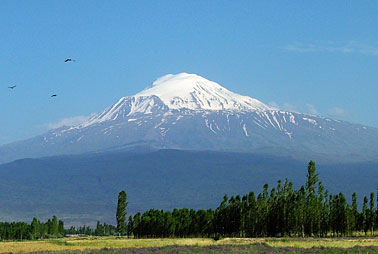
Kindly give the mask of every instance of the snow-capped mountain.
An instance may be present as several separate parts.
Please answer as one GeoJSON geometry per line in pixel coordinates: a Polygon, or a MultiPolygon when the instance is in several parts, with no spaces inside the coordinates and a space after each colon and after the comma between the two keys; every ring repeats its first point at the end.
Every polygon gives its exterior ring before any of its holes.
{"type": "Polygon", "coordinates": [[[98,123],[110,120],[115,120],[119,117],[124,117],[139,114],[137,113],[150,114],[160,112],[187,110],[198,111],[224,111],[247,112],[252,112],[256,111],[263,112],[271,109],[270,107],[255,99],[234,93],[224,88],[216,83],[194,74],[181,73],[176,75],[169,74],[159,78],[148,88],[130,97],[123,97],[111,107],[107,109],[100,114],[96,115],[80,127],[86,127],[92,124],[98,123]]]}
{"type": "Polygon", "coordinates": [[[214,150],[263,153],[271,153],[298,158],[312,159],[361,161],[378,159],[378,129],[322,117],[278,110],[274,109],[255,99],[234,93],[216,83],[194,74],[181,73],[175,75],[169,74],[158,79],[149,87],[133,96],[123,97],[110,107],[92,117],[86,122],[76,126],[60,128],[31,139],[6,145],[0,147],[0,163],[20,158],[64,154],[74,154],[112,149],[121,149],[144,145],[157,148],[169,148],[203,150],[214,150]]]}

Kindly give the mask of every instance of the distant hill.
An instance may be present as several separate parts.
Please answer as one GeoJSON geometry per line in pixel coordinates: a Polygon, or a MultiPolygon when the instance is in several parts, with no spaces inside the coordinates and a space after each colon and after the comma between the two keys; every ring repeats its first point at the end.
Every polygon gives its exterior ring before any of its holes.
{"type": "MultiPolygon", "coordinates": [[[[184,207],[193,208],[214,208],[218,206],[224,194],[233,195],[246,193],[250,191],[260,192],[264,183],[276,186],[276,180],[288,178],[296,187],[304,183],[309,160],[295,160],[288,157],[243,153],[233,153],[206,151],[191,151],[169,150],[148,151],[141,148],[137,151],[117,151],[68,156],[59,156],[36,159],[23,159],[0,165],[0,220],[22,220],[31,221],[33,216],[43,219],[50,218],[54,213],[68,225],[94,225],[97,220],[114,223],[117,193],[124,188],[128,195],[128,212],[133,213],[151,208],[168,209],[184,207]]],[[[352,192],[357,191],[361,203],[361,196],[374,192],[378,186],[378,163],[365,162],[363,163],[329,164],[317,164],[317,169],[326,188],[332,193],[342,192],[350,199],[352,192]]]]}

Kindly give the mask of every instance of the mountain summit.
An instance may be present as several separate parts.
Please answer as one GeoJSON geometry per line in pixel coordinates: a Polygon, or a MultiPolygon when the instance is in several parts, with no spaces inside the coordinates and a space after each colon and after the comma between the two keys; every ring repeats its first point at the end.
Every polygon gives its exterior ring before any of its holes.
{"type": "Polygon", "coordinates": [[[258,100],[247,96],[243,96],[232,92],[223,87],[217,83],[206,79],[196,74],[181,73],[177,74],[169,74],[161,77],[154,81],[151,86],[138,93],[133,96],[123,97],[116,103],[99,114],[92,117],[88,122],[81,125],[86,127],[92,124],[98,123],[110,120],[115,120],[120,117],[130,116],[140,113],[145,114],[149,114],[163,110],[165,111],[174,110],[185,110],[202,111],[206,110],[217,111],[233,111],[241,112],[264,111],[271,110],[271,108],[258,100]]]}
{"type": "Polygon", "coordinates": [[[234,93],[221,86],[215,82],[206,79],[200,76],[193,74],[182,73],[174,75],[169,74],[159,78],[152,84],[152,86],[136,94],[134,97],[142,97],[155,96],[159,97],[168,108],[173,109],[209,110],[225,110],[248,111],[263,111],[271,109],[268,106],[257,100],[252,98],[234,93]]]}
{"type": "Polygon", "coordinates": [[[324,161],[359,161],[376,160],[378,152],[378,129],[322,117],[273,109],[256,99],[234,93],[214,82],[194,74],[181,73],[174,75],[170,74],[159,78],[149,87],[133,96],[122,97],[113,105],[92,117],[86,122],[76,126],[58,128],[42,135],[23,141],[0,146],[0,163],[27,157],[38,157],[63,154],[76,154],[108,150],[131,149],[142,146],[157,149],[164,148],[225,151],[270,154],[293,157],[297,159],[324,161]]]}

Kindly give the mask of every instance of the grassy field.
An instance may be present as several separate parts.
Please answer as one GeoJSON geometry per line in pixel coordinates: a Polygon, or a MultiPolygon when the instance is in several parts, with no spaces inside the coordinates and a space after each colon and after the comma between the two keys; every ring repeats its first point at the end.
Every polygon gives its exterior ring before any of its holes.
{"type": "Polygon", "coordinates": [[[11,242],[0,242],[0,253],[28,253],[32,252],[43,253],[54,251],[54,253],[133,253],[178,253],[182,254],[187,253],[378,253],[378,238],[271,238],[255,238],[251,239],[239,238],[228,238],[217,241],[210,239],[197,238],[175,239],[132,239],[113,237],[89,237],[85,238],[66,238],[50,240],[11,242]]]}

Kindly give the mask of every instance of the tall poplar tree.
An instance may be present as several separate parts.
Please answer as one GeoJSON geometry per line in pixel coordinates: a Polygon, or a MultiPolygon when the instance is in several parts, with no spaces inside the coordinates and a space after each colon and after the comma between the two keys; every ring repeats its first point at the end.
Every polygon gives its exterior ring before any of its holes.
{"type": "Polygon", "coordinates": [[[127,230],[127,235],[129,238],[131,234],[132,235],[134,231],[134,225],[133,218],[130,214],[128,221],[127,230]]]}
{"type": "Polygon", "coordinates": [[[65,235],[64,224],[65,223],[61,220],[59,220],[58,223],[58,230],[60,235],[63,236],[65,235]]]}
{"type": "Polygon", "coordinates": [[[316,216],[316,205],[315,190],[316,184],[318,181],[318,174],[315,173],[316,169],[315,162],[311,160],[308,165],[308,169],[306,185],[305,186],[306,195],[305,208],[306,206],[305,213],[305,220],[304,229],[306,234],[310,236],[314,231],[315,222],[316,216]]]}
{"type": "Polygon", "coordinates": [[[362,221],[363,229],[365,233],[366,236],[369,229],[369,214],[368,203],[368,199],[365,195],[363,202],[362,215],[362,221]]]}
{"type": "Polygon", "coordinates": [[[56,216],[54,215],[52,219],[52,229],[51,234],[55,236],[57,236],[59,233],[59,229],[58,220],[56,216]]]}
{"type": "Polygon", "coordinates": [[[372,191],[370,195],[370,200],[369,204],[370,208],[369,217],[369,224],[372,236],[374,233],[374,229],[376,217],[376,214],[374,202],[374,194],[372,191]]]}
{"type": "Polygon", "coordinates": [[[125,235],[126,233],[126,213],[127,201],[126,203],[127,196],[126,192],[123,190],[119,193],[118,197],[118,201],[116,214],[117,226],[117,230],[119,235],[125,235]]]}
{"type": "Polygon", "coordinates": [[[352,213],[351,211],[352,217],[351,226],[352,232],[352,236],[354,231],[358,231],[359,229],[358,220],[359,222],[359,215],[357,201],[357,196],[355,192],[352,195],[352,213]]]}
{"type": "Polygon", "coordinates": [[[40,236],[40,223],[37,219],[37,218],[34,217],[31,224],[31,231],[32,239],[38,239],[40,236]]]}
{"type": "Polygon", "coordinates": [[[377,190],[377,199],[376,212],[375,212],[376,214],[375,219],[376,217],[375,226],[378,227],[378,187],[377,190]]]}

